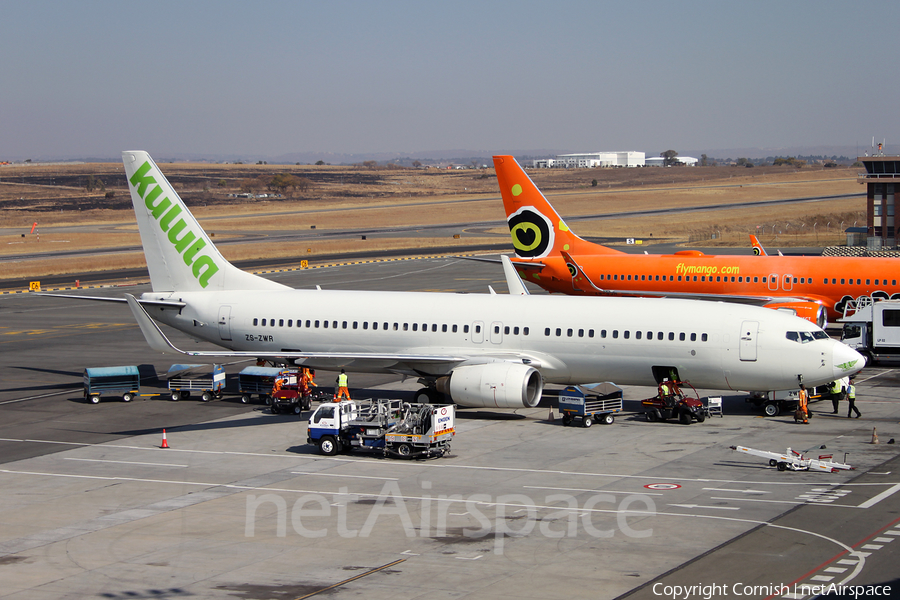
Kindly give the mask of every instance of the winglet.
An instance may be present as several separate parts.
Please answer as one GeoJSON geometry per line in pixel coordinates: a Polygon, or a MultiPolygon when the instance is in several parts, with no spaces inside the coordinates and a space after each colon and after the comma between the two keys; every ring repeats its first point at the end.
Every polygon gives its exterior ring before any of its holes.
{"type": "Polygon", "coordinates": [[[509,257],[505,255],[501,255],[501,260],[510,295],[531,295],[522,281],[515,269],[509,257]]]}
{"type": "Polygon", "coordinates": [[[606,291],[598,287],[593,283],[580,266],[575,261],[568,252],[562,251],[560,253],[566,263],[568,270],[572,277],[573,288],[589,293],[600,292],[602,293],[606,291]]]}
{"type": "Polygon", "coordinates": [[[167,354],[174,354],[191,355],[179,349],[172,344],[150,317],[134,296],[130,294],[125,294],[125,299],[129,306],[149,346],[156,351],[167,354]]]}

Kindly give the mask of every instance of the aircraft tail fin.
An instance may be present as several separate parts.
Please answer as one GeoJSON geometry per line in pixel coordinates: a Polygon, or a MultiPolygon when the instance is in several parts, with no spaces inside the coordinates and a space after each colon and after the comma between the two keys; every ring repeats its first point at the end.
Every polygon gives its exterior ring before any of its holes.
{"type": "Polygon", "coordinates": [[[150,276],[153,291],[201,291],[286,289],[285,286],[241,270],[231,264],[222,256],[147,152],[126,150],[123,154],[123,161],[150,276]]]}
{"type": "Polygon", "coordinates": [[[516,255],[519,259],[539,259],[565,251],[576,254],[618,254],[619,252],[605,246],[586,241],[574,234],[526,173],[512,156],[493,156],[494,164],[516,255]]]}
{"type": "Polygon", "coordinates": [[[753,250],[753,253],[758,256],[766,256],[768,255],[764,248],[757,237],[756,235],[750,234],[750,237],[753,250]]]}

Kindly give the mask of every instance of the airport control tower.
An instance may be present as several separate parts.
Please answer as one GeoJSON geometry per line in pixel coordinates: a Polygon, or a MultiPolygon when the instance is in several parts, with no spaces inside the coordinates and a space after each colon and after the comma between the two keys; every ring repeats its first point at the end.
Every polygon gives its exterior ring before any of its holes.
{"type": "Polygon", "coordinates": [[[858,182],[867,185],[867,247],[868,251],[897,247],[897,234],[895,224],[896,191],[900,188],[900,156],[886,156],[879,153],[872,156],[859,157],[858,161],[865,165],[866,173],[859,173],[858,182]]]}

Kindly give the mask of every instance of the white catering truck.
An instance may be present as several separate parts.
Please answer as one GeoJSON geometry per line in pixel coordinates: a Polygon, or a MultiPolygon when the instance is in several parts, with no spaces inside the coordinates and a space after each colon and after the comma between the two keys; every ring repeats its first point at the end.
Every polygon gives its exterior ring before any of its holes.
{"type": "Polygon", "coordinates": [[[343,450],[360,449],[379,452],[386,456],[403,457],[421,457],[442,456],[450,452],[450,443],[455,433],[455,405],[416,404],[398,400],[376,399],[374,400],[350,401],[322,403],[311,416],[308,423],[308,443],[317,445],[322,454],[333,455],[343,450]]]}
{"type": "Polygon", "coordinates": [[[839,320],[843,325],[841,340],[850,347],[867,356],[870,362],[876,362],[881,359],[890,358],[900,359],[900,300],[884,300],[874,301],[870,298],[861,298],[856,300],[855,311],[847,310],[844,317],[839,320]]]}

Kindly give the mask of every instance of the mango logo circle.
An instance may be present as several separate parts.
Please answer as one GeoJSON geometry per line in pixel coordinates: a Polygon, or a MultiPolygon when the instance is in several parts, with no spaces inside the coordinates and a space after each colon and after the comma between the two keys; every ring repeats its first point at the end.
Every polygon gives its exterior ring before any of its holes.
{"type": "Polygon", "coordinates": [[[516,255],[521,258],[539,258],[545,256],[553,246],[554,230],[549,220],[538,212],[532,207],[523,207],[508,217],[508,224],[511,234],[516,255]]]}
{"type": "Polygon", "coordinates": [[[514,184],[511,189],[511,193],[516,197],[522,194],[523,190],[522,186],[519,184],[514,184]]]}
{"type": "Polygon", "coordinates": [[[753,254],[759,256],[760,254],[760,249],[757,247],[753,247],[753,254]]]}
{"type": "Polygon", "coordinates": [[[576,277],[577,273],[577,269],[576,269],[575,265],[566,262],[568,270],[570,274],[573,278],[576,277]]]}

